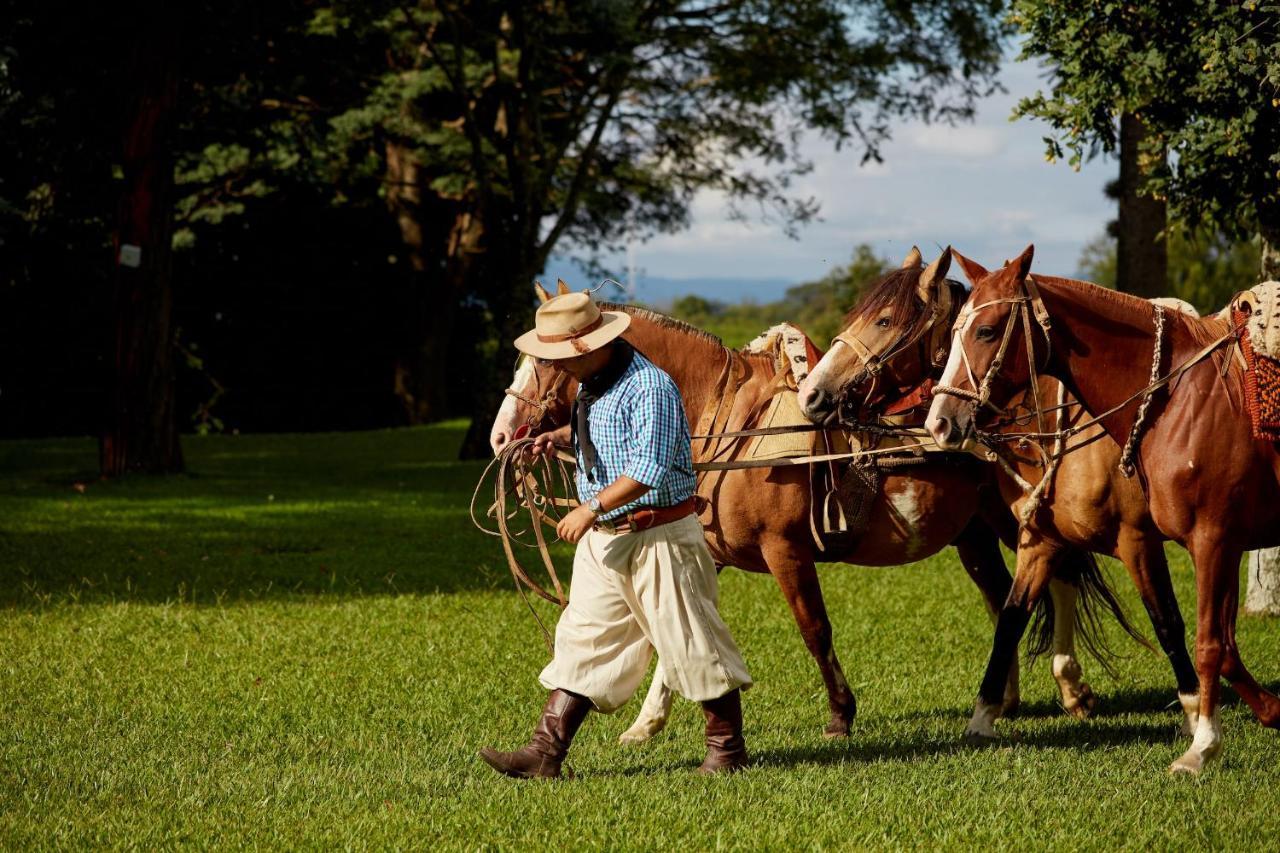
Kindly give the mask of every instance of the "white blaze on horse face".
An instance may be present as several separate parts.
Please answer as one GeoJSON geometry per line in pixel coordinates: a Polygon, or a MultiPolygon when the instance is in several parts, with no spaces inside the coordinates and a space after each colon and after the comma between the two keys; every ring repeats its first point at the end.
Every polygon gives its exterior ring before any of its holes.
{"type": "MultiPolygon", "coordinates": [[[[505,444],[510,441],[518,428],[517,422],[519,401],[511,395],[506,394],[491,428],[490,445],[496,456],[505,444]]],[[[532,390],[535,370],[534,359],[526,355],[519,359],[510,388],[528,396],[532,390]]]]}
{"type": "Polygon", "coordinates": [[[859,368],[856,356],[847,345],[836,342],[820,360],[810,373],[797,386],[799,404],[804,415],[815,422],[822,422],[830,412],[830,408],[824,409],[816,405],[820,396],[829,401],[837,395],[846,378],[859,368]]]}
{"type": "MultiPolygon", "coordinates": [[[[944,443],[949,434],[964,435],[967,430],[969,413],[967,406],[960,405],[960,399],[950,395],[937,394],[931,403],[925,425],[940,446],[948,446],[944,443]],[[944,429],[939,420],[944,417],[954,426],[950,429],[944,429]]],[[[960,333],[953,333],[949,355],[939,384],[953,386],[965,378],[962,351],[962,342],[960,333]]]]}

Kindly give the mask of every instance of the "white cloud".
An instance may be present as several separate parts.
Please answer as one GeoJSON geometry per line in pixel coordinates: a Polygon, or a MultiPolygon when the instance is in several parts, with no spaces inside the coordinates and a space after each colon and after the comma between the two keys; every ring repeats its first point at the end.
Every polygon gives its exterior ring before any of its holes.
{"type": "Polygon", "coordinates": [[[884,163],[861,165],[858,150],[835,151],[829,143],[813,137],[805,140],[801,153],[813,161],[815,169],[792,187],[798,196],[813,196],[820,202],[822,220],[801,229],[798,240],[789,240],[775,222],[730,220],[727,201],[720,193],[702,193],[694,200],[691,228],[676,235],[659,235],[636,248],[637,264],[650,276],[669,278],[709,276],[742,278],[785,277],[797,282],[811,280],[848,261],[854,246],[866,242],[882,255],[896,261],[915,243],[928,255],[949,243],[980,262],[994,264],[1021,251],[1030,242],[1036,243],[1036,267],[1046,273],[1073,275],[1084,243],[1101,233],[1114,214],[1113,204],[1103,194],[1103,185],[1116,174],[1114,161],[1090,162],[1079,174],[1061,164],[1044,163],[1041,124],[1026,120],[1007,122],[1013,103],[1042,85],[1033,66],[1006,63],[1001,75],[1010,92],[980,103],[974,124],[954,127],[911,124],[895,127],[895,136],[883,149],[884,163]]]}
{"type": "Polygon", "coordinates": [[[991,125],[984,126],[964,125],[957,126],[932,125],[914,127],[905,137],[906,144],[913,150],[952,159],[970,160],[994,157],[1004,151],[1009,133],[1007,128],[991,125]]]}

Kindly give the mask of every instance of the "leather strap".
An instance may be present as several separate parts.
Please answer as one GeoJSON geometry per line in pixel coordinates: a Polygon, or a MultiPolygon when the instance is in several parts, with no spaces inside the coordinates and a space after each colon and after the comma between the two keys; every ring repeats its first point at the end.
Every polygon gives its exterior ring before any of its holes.
{"type": "Polygon", "coordinates": [[[626,514],[623,519],[616,521],[601,521],[593,525],[594,529],[614,535],[632,532],[637,532],[668,524],[694,514],[696,510],[695,498],[691,497],[675,505],[667,507],[645,508],[632,511],[626,514]]]}
{"type": "Polygon", "coordinates": [[[600,327],[603,322],[604,317],[602,313],[596,320],[581,329],[563,334],[544,335],[537,332],[537,338],[540,342],[547,343],[554,343],[567,341],[582,337],[600,327]]]}

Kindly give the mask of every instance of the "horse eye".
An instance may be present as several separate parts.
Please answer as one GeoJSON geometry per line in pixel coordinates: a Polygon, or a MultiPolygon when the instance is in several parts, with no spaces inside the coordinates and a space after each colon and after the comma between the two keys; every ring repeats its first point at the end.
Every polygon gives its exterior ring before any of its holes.
{"type": "Polygon", "coordinates": [[[881,317],[876,323],[877,327],[885,328],[889,327],[890,323],[890,317],[881,317]]]}
{"type": "Polygon", "coordinates": [[[995,339],[995,330],[993,326],[985,325],[977,328],[975,335],[976,339],[980,341],[990,341],[995,339]]]}

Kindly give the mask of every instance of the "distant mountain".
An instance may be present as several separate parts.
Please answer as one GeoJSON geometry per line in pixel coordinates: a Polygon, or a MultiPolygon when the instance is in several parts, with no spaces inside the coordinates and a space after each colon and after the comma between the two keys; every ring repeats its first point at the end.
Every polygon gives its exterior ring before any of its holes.
{"type": "MultiPolygon", "coordinates": [[[[641,275],[637,282],[636,301],[657,308],[667,307],[677,298],[687,295],[695,295],[733,305],[747,300],[759,304],[779,300],[788,288],[798,283],[790,279],[770,277],[699,277],[681,278],[641,275]]],[[[589,279],[570,261],[552,260],[543,280],[551,290],[557,277],[562,277],[575,290],[596,284],[598,279],[589,279]]],[[[602,299],[620,299],[620,291],[612,285],[607,285],[599,292],[602,299]]],[[[613,277],[626,284],[625,269],[613,273],[613,277]]]]}

